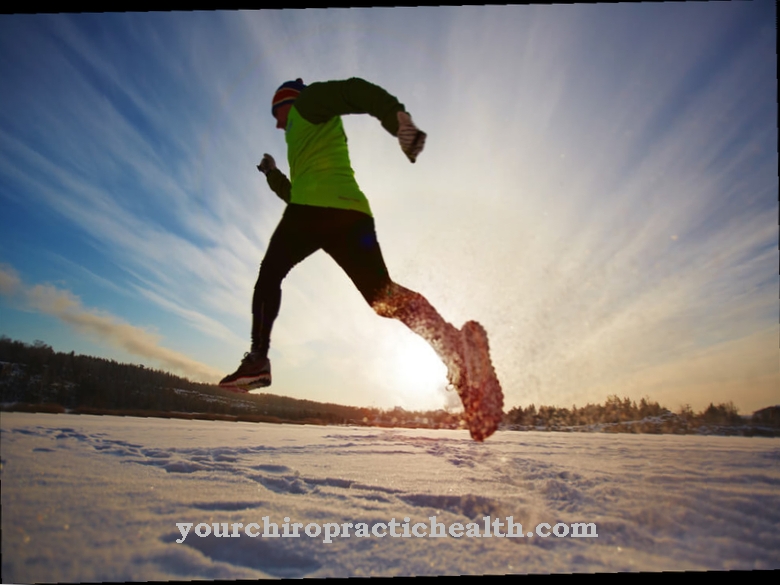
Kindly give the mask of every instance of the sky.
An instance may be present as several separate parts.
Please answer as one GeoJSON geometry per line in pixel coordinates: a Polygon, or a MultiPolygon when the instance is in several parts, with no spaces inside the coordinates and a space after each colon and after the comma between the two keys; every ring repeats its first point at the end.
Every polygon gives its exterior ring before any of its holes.
{"type": "MultiPolygon", "coordinates": [[[[424,295],[446,319],[459,327],[472,318],[485,326],[507,406],[601,404],[609,395],[657,401],[673,410],[731,401],[744,413],[780,402],[776,12],[774,2],[736,2],[327,9],[201,12],[0,15],[0,333],[14,339],[171,371],[195,380],[214,382],[234,370],[249,347],[251,298],[261,259],[284,207],[255,167],[268,152],[287,173],[285,137],[270,114],[271,95],[282,82],[299,77],[307,83],[360,76],[396,95],[428,137],[425,150],[411,166],[394,138],[369,114],[343,117],[356,178],[370,202],[386,264],[393,280],[424,295]]],[[[457,406],[457,394],[446,390],[446,370],[430,347],[399,322],[376,316],[332,259],[320,251],[295,267],[286,280],[270,349],[275,394],[353,405],[421,409],[457,406]]]]}

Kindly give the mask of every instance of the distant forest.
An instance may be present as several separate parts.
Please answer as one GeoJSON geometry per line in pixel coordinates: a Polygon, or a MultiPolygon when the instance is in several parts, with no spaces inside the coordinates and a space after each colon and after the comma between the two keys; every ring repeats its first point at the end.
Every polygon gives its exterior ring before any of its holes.
{"type": "MultiPolygon", "coordinates": [[[[163,371],[94,357],[57,352],[40,340],[30,345],[1,336],[0,341],[0,406],[4,411],[65,412],[80,414],[103,414],[262,422],[454,429],[461,427],[460,413],[442,410],[428,411],[408,411],[402,408],[384,409],[355,407],[297,399],[271,394],[237,394],[212,385],[193,382],[163,371]]],[[[506,412],[502,426],[504,430],[585,431],[644,433],[684,433],[780,436],[780,406],[767,407],[748,416],[740,415],[733,403],[714,405],[697,414],[687,405],[676,413],[644,398],[638,402],[610,395],[603,405],[566,408],[543,406],[515,407],[506,412]]]]}

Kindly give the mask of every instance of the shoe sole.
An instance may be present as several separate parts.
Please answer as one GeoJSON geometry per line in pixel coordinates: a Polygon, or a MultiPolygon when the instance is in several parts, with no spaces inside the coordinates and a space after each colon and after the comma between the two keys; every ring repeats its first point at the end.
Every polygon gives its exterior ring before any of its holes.
{"type": "Polygon", "coordinates": [[[468,321],[461,330],[463,338],[464,356],[466,364],[466,379],[458,391],[465,410],[464,419],[474,440],[480,442],[491,436],[498,428],[503,416],[503,394],[492,364],[490,357],[487,333],[479,323],[468,321]]]}
{"type": "Polygon", "coordinates": [[[258,382],[245,385],[221,386],[218,387],[226,390],[237,393],[247,393],[252,390],[262,388],[268,387],[272,384],[268,383],[256,383],[258,382]]]}
{"type": "Polygon", "coordinates": [[[270,378],[266,379],[262,379],[251,382],[247,384],[242,384],[242,387],[248,390],[269,387],[271,384],[271,379],[270,378]]]}
{"type": "Polygon", "coordinates": [[[254,379],[250,378],[239,378],[239,379],[226,384],[220,384],[219,387],[231,391],[245,393],[252,389],[263,388],[271,385],[271,381],[270,374],[266,377],[254,379]]]}

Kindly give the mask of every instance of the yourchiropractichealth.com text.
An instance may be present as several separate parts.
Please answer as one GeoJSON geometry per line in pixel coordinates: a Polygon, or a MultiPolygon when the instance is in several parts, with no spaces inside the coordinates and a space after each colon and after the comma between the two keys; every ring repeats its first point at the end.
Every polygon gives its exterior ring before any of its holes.
{"type": "Polygon", "coordinates": [[[344,522],[310,523],[291,522],[289,517],[284,517],[281,525],[271,521],[270,516],[263,516],[261,525],[257,523],[225,522],[199,523],[187,522],[176,523],[182,536],[175,543],[183,543],[191,533],[202,538],[211,536],[225,538],[237,538],[242,536],[268,538],[322,538],[324,543],[331,543],[336,538],[513,538],[557,537],[562,538],[598,538],[596,523],[580,522],[569,524],[559,522],[553,525],[545,522],[537,524],[533,530],[525,532],[521,523],[515,523],[513,515],[502,519],[485,516],[478,522],[455,522],[447,524],[438,521],[436,516],[429,517],[427,523],[420,522],[412,523],[409,517],[405,517],[402,523],[393,518],[387,523],[344,522]]]}

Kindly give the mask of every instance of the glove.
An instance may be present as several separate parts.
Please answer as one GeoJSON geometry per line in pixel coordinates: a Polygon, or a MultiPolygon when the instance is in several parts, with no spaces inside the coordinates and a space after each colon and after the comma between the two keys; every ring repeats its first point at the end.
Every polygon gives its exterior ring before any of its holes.
{"type": "Polygon", "coordinates": [[[259,165],[257,165],[257,169],[264,174],[267,175],[268,172],[277,168],[273,157],[268,154],[264,154],[263,158],[259,165]]]}
{"type": "Polygon", "coordinates": [[[401,149],[410,161],[411,163],[415,162],[417,157],[423,149],[427,135],[416,127],[412,121],[410,115],[400,110],[397,114],[399,126],[397,135],[401,149]]]}

